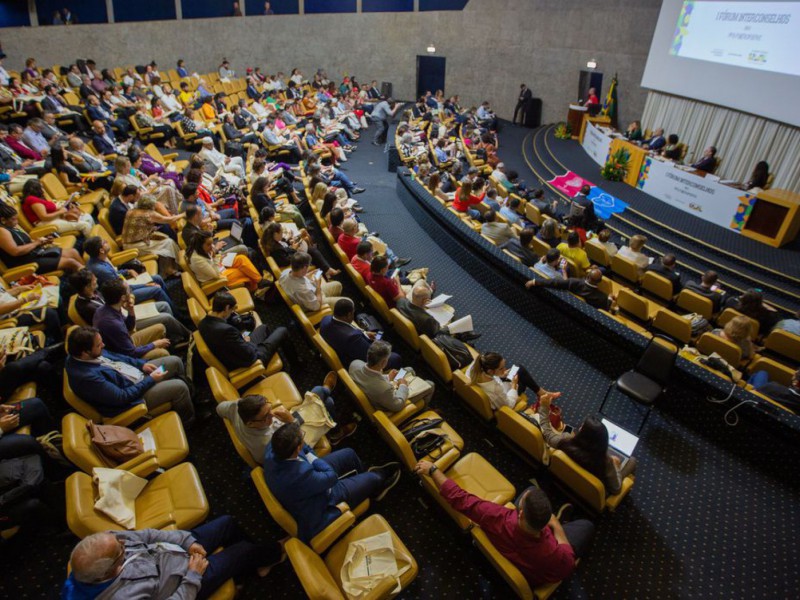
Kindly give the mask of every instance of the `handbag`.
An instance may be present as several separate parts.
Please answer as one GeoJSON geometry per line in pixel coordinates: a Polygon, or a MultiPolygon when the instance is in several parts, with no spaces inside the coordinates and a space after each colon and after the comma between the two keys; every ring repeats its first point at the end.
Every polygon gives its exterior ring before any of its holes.
{"type": "Polygon", "coordinates": [[[252,331],[255,329],[256,325],[255,319],[252,313],[241,314],[234,312],[228,318],[227,322],[241,331],[252,331]]]}
{"type": "Polygon", "coordinates": [[[321,398],[317,395],[311,392],[306,392],[302,403],[294,408],[293,413],[297,413],[302,419],[301,428],[305,436],[305,443],[313,448],[321,438],[337,425],[333,420],[321,398]]]}
{"type": "Polygon", "coordinates": [[[134,431],[124,427],[109,425],[96,425],[90,419],[86,425],[90,438],[91,443],[106,466],[115,467],[136,457],[144,452],[143,444],[134,431]]]}
{"type": "Polygon", "coordinates": [[[359,327],[365,331],[379,331],[384,330],[377,318],[369,314],[365,313],[358,313],[355,318],[356,323],[359,327]]]}
{"type": "Polygon", "coordinates": [[[452,370],[464,368],[473,362],[473,358],[468,348],[463,342],[448,334],[440,332],[435,337],[433,341],[444,353],[452,370]]]}

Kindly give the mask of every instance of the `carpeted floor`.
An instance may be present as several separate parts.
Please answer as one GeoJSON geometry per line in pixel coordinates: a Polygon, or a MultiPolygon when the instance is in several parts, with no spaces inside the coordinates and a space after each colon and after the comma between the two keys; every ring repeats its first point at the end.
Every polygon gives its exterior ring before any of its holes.
{"type": "MultiPolygon", "coordinates": [[[[635,452],[640,466],[634,491],[615,513],[595,518],[598,536],[574,577],[559,588],[555,598],[790,598],[800,588],[798,482],[787,470],[800,458],[795,440],[780,440],[746,422],[733,429],[722,424],[720,409],[685,391],[676,389],[652,415],[635,452]]],[[[370,229],[379,231],[398,255],[413,257],[412,266],[428,266],[439,291],[453,295],[451,302],[459,315],[473,314],[476,329],[484,334],[475,344],[481,350],[496,350],[527,367],[544,387],[563,391],[562,405],[567,421],[577,425],[584,415],[596,411],[607,383],[630,365],[608,360],[591,345],[591,356],[582,355],[579,340],[562,340],[520,320],[511,308],[501,303],[453,257],[439,247],[440,237],[429,223],[418,222],[395,193],[395,175],[386,171],[386,153],[363,142],[348,164],[348,174],[368,191],[357,198],[367,210],[362,216],[370,229]]],[[[485,560],[409,474],[404,474],[398,487],[372,509],[386,517],[420,563],[420,575],[401,598],[511,598],[511,592],[485,560]]],[[[221,423],[213,418],[190,432],[191,460],[198,469],[214,515],[232,513],[255,538],[274,538],[284,536],[265,510],[221,423]]],[[[5,566],[0,577],[0,597],[39,598],[55,595],[64,575],[69,551],[75,540],[71,535],[44,539],[23,533],[0,547],[5,566]]],[[[473,415],[450,392],[438,387],[432,406],[466,439],[465,452],[480,452],[521,491],[535,479],[557,505],[566,498],[547,473],[539,473],[506,448],[500,435],[473,415]]],[[[303,592],[287,561],[262,580],[246,579],[241,598],[300,598],[303,592]]],[[[327,368],[311,351],[300,329],[292,328],[292,339],[307,363],[290,372],[303,391],[322,381],[327,368]]],[[[349,443],[368,464],[381,464],[394,458],[373,428],[363,421],[349,443]]],[[[289,323],[289,311],[279,302],[258,307],[266,323],[273,325],[289,323]]],[[[388,331],[387,337],[422,376],[430,376],[426,367],[388,331]]],[[[629,418],[625,400],[616,397],[608,411],[612,418],[629,418]]],[[[345,285],[348,296],[361,301],[353,285],[345,285]]],[[[201,384],[199,393],[208,395],[207,387],[201,384]]],[[[339,392],[337,402],[348,400],[339,392]]]]}

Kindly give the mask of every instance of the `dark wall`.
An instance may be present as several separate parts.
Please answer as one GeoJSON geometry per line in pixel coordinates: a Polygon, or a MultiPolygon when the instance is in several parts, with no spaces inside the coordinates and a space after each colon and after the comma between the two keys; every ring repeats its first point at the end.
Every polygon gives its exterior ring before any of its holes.
{"type": "MultiPolygon", "coordinates": [[[[299,14],[299,0],[271,0],[271,9],[275,15],[284,14],[299,14]]],[[[256,16],[263,15],[265,0],[246,0],[245,4],[247,16],[256,16]]]]}
{"type": "Polygon", "coordinates": [[[30,25],[30,19],[26,0],[12,0],[8,1],[0,2],[0,27],[13,27],[26,26],[30,25]]]}
{"type": "Polygon", "coordinates": [[[414,0],[362,0],[362,12],[409,12],[413,11],[414,4],[414,0]]]}
{"type": "Polygon", "coordinates": [[[354,13],[357,9],[357,0],[305,0],[305,14],[326,13],[354,13]]]}
{"type": "Polygon", "coordinates": [[[108,17],[105,0],[36,0],[36,8],[40,25],[51,25],[54,11],[59,10],[65,7],[69,8],[78,24],[86,24],[107,23],[108,17]]]}
{"type": "Polygon", "coordinates": [[[171,20],[176,18],[175,2],[166,0],[113,0],[114,16],[115,22],[151,21],[164,20],[171,20]]]}

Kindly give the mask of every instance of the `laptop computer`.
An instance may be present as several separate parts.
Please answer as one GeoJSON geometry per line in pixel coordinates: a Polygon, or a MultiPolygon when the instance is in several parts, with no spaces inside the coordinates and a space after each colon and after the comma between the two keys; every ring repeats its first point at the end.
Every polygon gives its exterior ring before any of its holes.
{"type": "Polygon", "coordinates": [[[632,455],[639,440],[638,437],[622,428],[614,423],[604,418],[602,422],[608,431],[609,437],[609,449],[611,453],[617,455],[621,462],[621,468],[627,461],[632,455]]]}
{"type": "Polygon", "coordinates": [[[236,221],[232,225],[229,232],[230,235],[224,239],[225,244],[222,250],[227,250],[232,247],[243,244],[241,238],[243,230],[243,227],[240,222],[236,221]]]}

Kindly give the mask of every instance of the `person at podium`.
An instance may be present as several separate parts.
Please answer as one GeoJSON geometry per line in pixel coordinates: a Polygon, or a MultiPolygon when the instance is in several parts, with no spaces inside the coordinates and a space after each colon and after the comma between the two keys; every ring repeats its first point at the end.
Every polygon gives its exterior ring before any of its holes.
{"type": "Polygon", "coordinates": [[[666,145],[666,140],[664,137],[664,128],[660,128],[655,130],[653,136],[646,140],[642,143],[643,147],[651,150],[657,152],[666,145]]]}
{"type": "Polygon", "coordinates": [[[703,155],[700,160],[699,160],[690,166],[699,171],[704,171],[702,172],[713,174],[716,167],[716,156],[717,150],[715,146],[709,146],[704,151],[703,155]]]}
{"type": "Polygon", "coordinates": [[[598,99],[596,88],[593,87],[588,90],[588,98],[583,105],[588,108],[600,104],[599,97],[598,99]]]}

